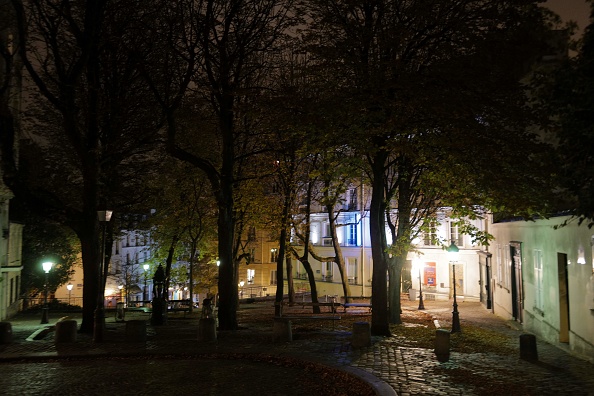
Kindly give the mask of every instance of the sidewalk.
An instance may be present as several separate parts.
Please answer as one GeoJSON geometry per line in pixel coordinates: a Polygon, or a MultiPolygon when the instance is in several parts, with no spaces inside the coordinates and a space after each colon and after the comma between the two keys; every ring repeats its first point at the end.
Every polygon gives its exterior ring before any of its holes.
{"type": "MultiPolygon", "coordinates": [[[[306,360],[344,369],[373,384],[377,394],[388,395],[594,395],[594,366],[586,361],[570,356],[566,351],[538,340],[537,344],[539,360],[535,363],[519,360],[519,330],[517,324],[505,321],[493,315],[478,303],[461,301],[459,308],[462,331],[470,325],[491,329],[506,337],[504,342],[516,352],[508,355],[489,353],[466,353],[452,352],[447,363],[438,362],[432,349],[403,346],[398,337],[372,337],[372,346],[355,349],[350,344],[350,333],[342,330],[307,334],[288,343],[271,344],[272,321],[259,325],[251,324],[236,332],[220,332],[216,343],[201,343],[197,341],[197,313],[184,318],[181,313],[164,326],[147,326],[147,342],[135,343],[125,342],[125,323],[117,323],[112,316],[106,318],[105,343],[94,344],[90,336],[79,334],[76,343],[55,345],[51,334],[42,340],[26,341],[35,331],[48,325],[39,325],[40,317],[21,315],[11,320],[13,331],[13,343],[0,345],[0,369],[6,374],[6,365],[17,362],[26,364],[58,359],[81,359],[149,356],[155,358],[232,356],[241,360],[242,356],[264,354],[306,360]]],[[[445,330],[451,327],[451,302],[426,301],[424,313],[432,316],[445,330]]],[[[403,301],[403,312],[417,311],[418,301],[403,301]]],[[[148,318],[146,314],[128,313],[125,319],[148,318]]],[[[62,380],[72,384],[74,390],[81,379],[68,377],[62,380]]],[[[259,309],[258,304],[241,305],[241,310],[259,309]]],[[[62,315],[50,315],[50,325],[54,324],[62,315]]],[[[250,381],[254,378],[233,377],[233,381],[250,381]]],[[[169,388],[174,395],[176,382],[169,388]]],[[[171,366],[171,374],[180,370],[171,366]]],[[[7,377],[3,376],[0,385],[4,385],[7,377]]],[[[267,374],[273,382],[273,372],[267,374]]]]}

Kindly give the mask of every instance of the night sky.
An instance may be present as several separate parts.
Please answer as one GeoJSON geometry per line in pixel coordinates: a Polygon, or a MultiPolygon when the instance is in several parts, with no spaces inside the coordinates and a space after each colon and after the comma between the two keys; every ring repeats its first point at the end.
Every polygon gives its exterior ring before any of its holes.
{"type": "Polygon", "coordinates": [[[583,30],[589,23],[590,5],[584,0],[549,0],[544,4],[562,17],[564,21],[572,20],[578,23],[580,30],[583,30]]]}

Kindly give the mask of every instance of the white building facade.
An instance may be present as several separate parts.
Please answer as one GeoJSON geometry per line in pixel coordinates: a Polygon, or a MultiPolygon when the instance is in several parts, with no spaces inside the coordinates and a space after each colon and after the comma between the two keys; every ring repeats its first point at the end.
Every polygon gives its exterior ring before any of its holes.
{"type": "MultiPolygon", "coordinates": [[[[448,300],[453,294],[454,271],[444,247],[453,242],[460,248],[459,260],[455,263],[456,293],[461,299],[486,300],[488,294],[485,290],[487,284],[484,280],[485,274],[480,263],[482,248],[472,242],[470,236],[461,234],[455,221],[447,219],[445,209],[430,228],[430,231],[413,241],[414,247],[408,254],[407,263],[403,271],[403,292],[407,292],[409,288],[415,289],[417,296],[419,287],[423,290],[424,298],[429,299],[448,300]]],[[[373,264],[371,247],[368,203],[364,202],[364,195],[370,196],[369,191],[361,192],[359,188],[351,188],[345,195],[344,203],[335,209],[340,212],[337,221],[337,235],[344,261],[351,297],[370,297],[372,292],[372,274],[373,264]]],[[[278,241],[270,240],[259,233],[251,247],[250,256],[255,258],[249,265],[241,264],[239,272],[240,285],[244,281],[245,296],[275,295],[276,287],[276,253],[278,249],[278,241]]],[[[310,256],[309,261],[313,271],[318,296],[342,298],[344,294],[339,269],[334,261],[321,262],[310,256]]],[[[310,222],[310,239],[317,256],[333,258],[334,254],[328,216],[321,207],[313,204],[310,222]]],[[[301,263],[289,254],[295,291],[307,293],[311,290],[306,271],[301,263]]],[[[471,220],[470,223],[479,230],[485,231],[486,220],[471,220]]],[[[298,251],[303,251],[294,237],[295,247],[298,251]]],[[[286,264],[283,270],[283,277],[287,283],[286,264]]],[[[391,236],[387,228],[388,243],[391,243],[391,236]]],[[[283,290],[288,291],[286,284],[283,290]]]]}
{"type": "MultiPolygon", "coordinates": [[[[410,287],[418,292],[420,286],[425,299],[448,300],[453,292],[453,272],[445,248],[452,240],[460,250],[459,260],[455,263],[456,292],[459,297],[475,300],[481,299],[479,256],[480,247],[471,243],[470,236],[460,234],[454,222],[443,218],[431,228],[432,235],[424,235],[414,241],[415,250],[408,253],[406,266],[403,270],[403,280],[407,279],[410,273],[410,287]]],[[[373,265],[368,216],[368,211],[347,211],[339,216],[338,223],[348,225],[337,229],[338,240],[340,244],[346,269],[351,296],[371,297],[371,286],[373,265]]],[[[310,262],[316,279],[318,295],[325,295],[343,297],[341,278],[337,265],[332,262],[320,262],[310,257],[310,262]]],[[[329,232],[329,226],[326,214],[318,213],[312,216],[311,222],[312,242],[317,255],[325,257],[335,256],[329,232]]],[[[292,258],[294,280],[297,291],[307,291],[309,286],[303,265],[292,258]]],[[[482,227],[482,221],[475,221],[477,227],[482,227]]]]}
{"type": "Polygon", "coordinates": [[[493,223],[488,231],[495,236],[495,242],[491,245],[493,273],[492,281],[493,289],[493,312],[499,316],[520,322],[525,330],[536,335],[554,345],[568,347],[573,354],[594,361],[594,230],[568,217],[552,217],[554,218],[532,221],[516,221],[493,223]],[[567,225],[558,227],[567,220],[567,225]]]}
{"type": "Polygon", "coordinates": [[[156,268],[151,262],[151,242],[150,233],[137,230],[120,230],[119,234],[114,239],[105,290],[106,306],[114,306],[118,302],[130,303],[140,301],[148,301],[152,299],[152,278],[156,268]]]}
{"type": "MultiPolygon", "coordinates": [[[[23,226],[15,222],[10,222],[9,213],[10,202],[13,197],[12,192],[4,185],[2,177],[2,169],[0,168],[0,307],[0,320],[5,320],[15,315],[20,308],[22,260],[21,259],[23,226]]],[[[6,62],[0,61],[0,81],[6,81],[9,85],[3,92],[0,101],[7,105],[14,117],[15,136],[13,140],[15,156],[18,156],[18,144],[20,127],[21,87],[22,83],[21,72],[21,65],[18,57],[16,54],[13,58],[13,69],[9,71],[9,79],[5,80],[6,72],[6,62]]],[[[0,30],[1,42],[7,45],[6,51],[9,55],[14,52],[18,44],[16,26],[11,26],[5,22],[13,20],[10,15],[2,15],[6,20],[0,30]]],[[[7,0],[0,0],[0,12],[5,13],[12,9],[7,0]]]]}
{"type": "Polygon", "coordinates": [[[21,301],[20,297],[21,289],[21,273],[23,268],[21,260],[22,248],[22,239],[23,225],[9,221],[9,203],[12,195],[8,189],[0,182],[0,289],[0,320],[5,320],[10,318],[18,312],[21,306],[21,301]]]}

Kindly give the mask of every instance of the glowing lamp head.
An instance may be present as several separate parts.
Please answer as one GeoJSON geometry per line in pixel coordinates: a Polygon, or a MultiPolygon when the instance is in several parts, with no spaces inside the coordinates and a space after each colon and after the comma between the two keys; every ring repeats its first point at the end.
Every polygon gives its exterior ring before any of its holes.
{"type": "Polygon", "coordinates": [[[457,262],[459,258],[459,248],[455,245],[456,244],[452,241],[450,246],[447,249],[448,260],[451,262],[457,262]]]}
{"type": "Polygon", "coordinates": [[[49,272],[53,266],[54,263],[52,262],[46,261],[48,262],[43,262],[42,265],[43,270],[47,273],[49,273],[49,272]]]}

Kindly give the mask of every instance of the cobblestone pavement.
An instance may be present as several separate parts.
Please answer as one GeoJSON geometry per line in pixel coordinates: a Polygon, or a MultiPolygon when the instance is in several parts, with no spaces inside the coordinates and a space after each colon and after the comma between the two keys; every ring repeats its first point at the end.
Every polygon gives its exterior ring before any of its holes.
{"type": "MultiPolygon", "coordinates": [[[[319,334],[301,335],[291,342],[272,343],[272,327],[232,332],[219,332],[218,341],[207,343],[197,341],[198,320],[194,317],[171,319],[166,326],[148,326],[147,342],[125,342],[125,323],[117,323],[112,317],[107,319],[105,343],[93,343],[90,336],[79,334],[75,343],[55,344],[51,333],[38,340],[31,340],[33,334],[49,326],[39,324],[39,317],[20,315],[11,321],[13,333],[12,342],[0,345],[0,394],[53,394],[59,389],[61,394],[180,394],[201,394],[187,385],[189,377],[196,381],[208,366],[210,375],[220,379],[221,383],[253,381],[254,386],[240,394],[289,395],[281,390],[267,392],[257,387],[254,372],[248,370],[242,357],[263,354],[296,358],[338,367],[360,377],[373,384],[379,395],[594,395],[594,365],[584,360],[571,356],[567,351],[537,340],[538,361],[530,362],[519,359],[519,337],[522,333],[515,324],[496,317],[477,302],[461,302],[459,307],[462,330],[468,324],[485,327],[504,335],[515,354],[501,355],[490,353],[451,353],[449,362],[439,363],[432,349],[405,347],[400,344],[397,337],[372,337],[372,346],[354,349],[350,344],[351,333],[341,330],[319,334]],[[92,362],[106,357],[110,359],[110,369],[92,362]],[[210,359],[209,363],[199,363],[196,359],[210,359]],[[213,357],[226,357],[213,364],[213,357]],[[213,366],[221,368],[213,371],[213,366]]],[[[449,329],[451,317],[451,302],[426,301],[424,310],[435,318],[442,327],[449,329]]],[[[274,373],[258,374],[261,383],[275,381],[274,373]]],[[[416,302],[403,301],[403,310],[417,310],[416,302]]],[[[238,394],[228,387],[210,394],[230,395],[238,394]]],[[[60,318],[50,316],[50,327],[60,318]]]]}

